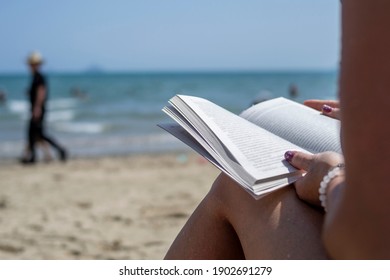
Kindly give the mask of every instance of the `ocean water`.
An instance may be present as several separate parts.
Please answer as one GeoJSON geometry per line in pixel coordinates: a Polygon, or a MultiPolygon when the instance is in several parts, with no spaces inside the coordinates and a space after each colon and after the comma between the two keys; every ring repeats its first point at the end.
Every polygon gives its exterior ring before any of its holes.
{"type": "MultiPolygon", "coordinates": [[[[298,90],[297,103],[309,98],[334,99],[337,95],[337,72],[242,72],[234,73],[89,73],[69,74],[47,73],[49,96],[46,131],[67,148],[72,156],[119,155],[137,153],[152,153],[186,149],[183,144],[156,126],[158,123],[170,121],[161,110],[170,98],[176,94],[184,94],[204,97],[237,114],[249,106],[258,97],[270,98],[282,96],[289,98],[289,86],[294,83],[298,90]]],[[[6,92],[7,98],[5,103],[0,105],[0,160],[19,158],[26,143],[26,132],[29,110],[29,105],[26,94],[30,79],[28,75],[17,74],[0,74],[0,91],[6,92]]]]}

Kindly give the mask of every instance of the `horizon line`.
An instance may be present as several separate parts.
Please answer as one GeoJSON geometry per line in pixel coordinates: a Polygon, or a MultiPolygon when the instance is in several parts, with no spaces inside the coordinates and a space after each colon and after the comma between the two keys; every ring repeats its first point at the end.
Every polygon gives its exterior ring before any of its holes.
{"type": "MultiPolygon", "coordinates": [[[[116,74],[230,74],[236,74],[245,73],[249,74],[262,73],[329,73],[333,72],[337,73],[339,69],[335,68],[332,69],[328,68],[285,68],[275,69],[269,68],[271,69],[161,69],[127,70],[98,69],[98,70],[85,69],[83,70],[62,70],[50,69],[41,71],[47,74],[89,74],[93,75],[116,74]]],[[[25,75],[29,74],[29,70],[23,71],[4,71],[0,70],[0,75],[4,76],[9,75],[25,75]]]]}

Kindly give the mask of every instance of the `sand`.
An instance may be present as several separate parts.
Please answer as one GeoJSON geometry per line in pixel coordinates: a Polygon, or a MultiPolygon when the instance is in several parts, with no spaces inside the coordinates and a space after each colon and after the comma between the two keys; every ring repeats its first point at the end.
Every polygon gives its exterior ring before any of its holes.
{"type": "Polygon", "coordinates": [[[16,163],[0,164],[0,259],[158,259],[162,259],[173,240],[190,215],[210,188],[211,184],[219,173],[217,169],[195,154],[188,153],[178,154],[146,155],[82,159],[72,159],[64,164],[53,162],[48,164],[40,163],[33,166],[22,166],[16,163]]]}

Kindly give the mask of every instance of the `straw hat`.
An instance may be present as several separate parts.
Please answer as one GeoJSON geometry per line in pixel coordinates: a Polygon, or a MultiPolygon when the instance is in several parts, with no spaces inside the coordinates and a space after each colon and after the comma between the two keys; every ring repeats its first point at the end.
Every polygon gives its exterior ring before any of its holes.
{"type": "Polygon", "coordinates": [[[29,55],[27,59],[27,63],[31,65],[39,65],[43,63],[43,59],[41,54],[38,52],[35,51],[33,52],[29,55]]]}

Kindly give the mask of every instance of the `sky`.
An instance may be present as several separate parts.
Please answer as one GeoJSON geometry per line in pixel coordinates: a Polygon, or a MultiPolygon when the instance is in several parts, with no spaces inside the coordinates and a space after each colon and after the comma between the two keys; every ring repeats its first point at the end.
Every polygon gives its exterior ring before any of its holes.
{"type": "Polygon", "coordinates": [[[27,71],[25,63],[28,54],[34,50],[40,51],[45,59],[45,69],[52,71],[64,71],[68,72],[98,69],[109,71],[197,71],[308,70],[336,70],[339,62],[340,34],[340,5],[338,0],[109,0],[69,0],[65,1],[33,0],[0,0],[0,73],[27,71]]]}

